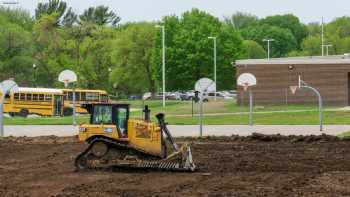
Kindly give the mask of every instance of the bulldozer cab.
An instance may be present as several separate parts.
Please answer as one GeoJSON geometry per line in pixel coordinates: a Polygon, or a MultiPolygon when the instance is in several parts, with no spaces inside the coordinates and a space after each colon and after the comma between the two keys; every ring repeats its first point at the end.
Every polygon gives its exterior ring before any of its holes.
{"type": "Polygon", "coordinates": [[[129,108],[129,104],[110,104],[103,103],[99,104],[87,104],[83,106],[91,115],[90,118],[90,124],[93,125],[115,125],[119,136],[122,138],[127,138],[128,136],[128,130],[129,108]]]}

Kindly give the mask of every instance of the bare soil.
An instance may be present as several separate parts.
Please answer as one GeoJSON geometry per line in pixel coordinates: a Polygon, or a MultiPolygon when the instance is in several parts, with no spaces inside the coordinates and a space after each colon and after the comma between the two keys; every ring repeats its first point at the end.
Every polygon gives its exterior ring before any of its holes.
{"type": "Polygon", "coordinates": [[[0,139],[0,196],[131,196],[248,196],[316,196],[350,196],[350,141],[324,135],[318,136],[281,136],[277,135],[269,136],[256,134],[246,137],[209,137],[200,139],[192,138],[182,138],[177,141],[192,143],[192,149],[196,165],[199,167],[198,172],[190,173],[153,171],[122,171],[112,170],[76,172],[73,163],[75,156],[87,146],[83,143],[77,142],[75,137],[60,138],[55,136],[32,138],[8,138],[0,139]]]}

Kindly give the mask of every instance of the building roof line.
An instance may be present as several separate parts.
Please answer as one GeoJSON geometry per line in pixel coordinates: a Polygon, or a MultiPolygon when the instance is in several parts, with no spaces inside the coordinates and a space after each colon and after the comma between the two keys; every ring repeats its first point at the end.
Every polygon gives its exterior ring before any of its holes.
{"type": "Polygon", "coordinates": [[[281,58],[263,59],[254,59],[238,60],[234,63],[237,65],[265,65],[270,64],[277,65],[282,64],[280,65],[289,64],[350,64],[350,59],[349,55],[345,54],[345,55],[322,56],[301,57],[295,57],[281,58]]]}

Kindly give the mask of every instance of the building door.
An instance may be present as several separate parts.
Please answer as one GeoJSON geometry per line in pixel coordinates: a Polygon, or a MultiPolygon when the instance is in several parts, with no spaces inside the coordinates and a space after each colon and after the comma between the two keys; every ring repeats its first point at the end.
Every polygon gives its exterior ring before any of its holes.
{"type": "Polygon", "coordinates": [[[57,116],[61,116],[62,114],[62,108],[63,100],[63,96],[56,96],[58,95],[54,96],[54,115],[57,116]]]}

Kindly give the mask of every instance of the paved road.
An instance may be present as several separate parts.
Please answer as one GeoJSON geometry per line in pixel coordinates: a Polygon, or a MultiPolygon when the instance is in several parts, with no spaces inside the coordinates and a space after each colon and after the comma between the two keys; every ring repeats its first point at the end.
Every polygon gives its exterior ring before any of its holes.
{"type": "MultiPolygon", "coordinates": [[[[209,135],[224,136],[237,135],[246,136],[251,134],[255,132],[266,134],[275,134],[279,133],[283,135],[305,135],[316,134],[314,135],[325,133],[331,135],[336,135],[346,131],[350,131],[350,125],[324,125],[324,131],[319,131],[319,125],[257,125],[253,126],[241,125],[205,125],[204,128],[203,135],[209,135]]],[[[69,136],[78,134],[78,129],[72,126],[66,125],[27,125],[25,126],[5,126],[5,136],[43,136],[48,135],[65,136],[69,136]]],[[[199,127],[196,125],[169,125],[169,130],[172,132],[173,136],[199,136],[199,127]]]]}

